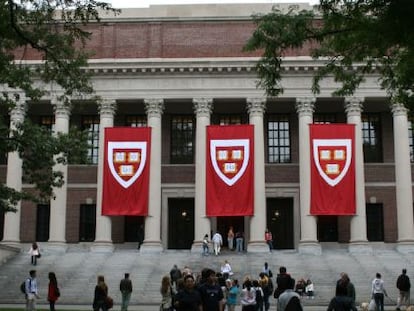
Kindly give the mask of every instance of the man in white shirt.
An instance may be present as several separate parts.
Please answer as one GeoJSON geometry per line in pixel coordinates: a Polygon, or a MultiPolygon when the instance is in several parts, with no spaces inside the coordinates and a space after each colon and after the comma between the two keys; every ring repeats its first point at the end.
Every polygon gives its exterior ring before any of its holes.
{"type": "Polygon", "coordinates": [[[36,270],[32,270],[29,272],[30,276],[25,282],[26,302],[26,311],[32,311],[36,310],[36,299],[39,298],[38,293],[38,289],[36,277],[36,270]]]}
{"type": "Polygon", "coordinates": [[[212,240],[214,248],[214,252],[216,256],[219,254],[220,254],[221,247],[223,243],[223,240],[221,234],[217,231],[213,236],[212,240]]]}

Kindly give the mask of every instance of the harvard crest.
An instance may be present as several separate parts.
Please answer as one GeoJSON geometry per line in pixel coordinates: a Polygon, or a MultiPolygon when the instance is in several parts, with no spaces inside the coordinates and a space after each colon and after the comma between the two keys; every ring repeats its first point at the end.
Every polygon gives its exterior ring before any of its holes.
{"type": "Polygon", "coordinates": [[[228,186],[232,186],[239,180],[246,170],[249,162],[250,149],[249,147],[249,139],[231,139],[225,140],[210,140],[210,157],[214,169],[216,173],[228,186]]]}
{"type": "Polygon", "coordinates": [[[313,159],[317,169],[322,178],[332,187],[336,186],[344,177],[347,173],[351,163],[352,157],[352,139],[313,139],[313,159]]]}
{"type": "Polygon", "coordinates": [[[108,142],[108,155],[107,157],[108,165],[112,174],[115,179],[122,187],[127,188],[135,182],[141,174],[145,166],[147,150],[147,142],[138,142],[134,141],[128,142],[124,141],[122,142],[108,142]]]}

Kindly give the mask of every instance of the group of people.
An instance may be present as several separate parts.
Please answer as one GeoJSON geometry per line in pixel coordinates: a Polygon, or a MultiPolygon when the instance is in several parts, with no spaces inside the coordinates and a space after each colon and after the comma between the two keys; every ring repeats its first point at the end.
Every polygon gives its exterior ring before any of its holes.
{"type": "MultiPolygon", "coordinates": [[[[30,270],[29,277],[25,280],[24,285],[24,291],[26,302],[26,311],[32,311],[36,310],[36,300],[40,298],[39,295],[37,277],[37,270],[30,270]]],[[[58,284],[55,272],[49,272],[48,277],[49,281],[47,298],[50,307],[50,311],[55,311],[55,303],[58,299],[60,295],[60,291],[58,285],[58,284]]]]}

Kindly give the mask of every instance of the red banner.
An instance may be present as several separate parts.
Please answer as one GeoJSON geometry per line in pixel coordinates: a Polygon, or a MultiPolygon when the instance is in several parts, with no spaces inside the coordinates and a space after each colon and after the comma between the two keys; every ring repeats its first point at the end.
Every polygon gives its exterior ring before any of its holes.
{"type": "Polygon", "coordinates": [[[310,124],[310,131],[311,161],[311,202],[310,215],[354,215],[356,210],[355,177],[355,155],[354,148],[355,126],[352,124],[310,124]]]}
{"type": "Polygon", "coordinates": [[[149,182],[150,153],[151,141],[151,129],[147,127],[118,127],[116,128],[105,128],[105,142],[103,176],[102,215],[125,215],[146,216],[148,212],[149,182]]]}
{"type": "Polygon", "coordinates": [[[254,195],[254,129],[252,125],[233,125],[231,126],[207,126],[207,133],[206,179],[206,216],[246,216],[253,215],[254,195]]]}

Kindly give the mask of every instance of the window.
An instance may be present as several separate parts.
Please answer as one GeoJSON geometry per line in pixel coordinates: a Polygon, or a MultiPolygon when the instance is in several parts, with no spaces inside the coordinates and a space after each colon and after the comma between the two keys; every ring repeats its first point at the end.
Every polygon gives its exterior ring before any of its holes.
{"type": "Polygon", "coordinates": [[[268,163],[291,163],[290,128],[288,115],[270,115],[267,122],[268,150],[268,163]]]}
{"type": "Polygon", "coordinates": [[[194,139],[193,116],[172,116],[171,123],[171,164],[184,164],[193,163],[193,153],[194,155],[193,145],[194,139]]]}
{"type": "Polygon", "coordinates": [[[414,115],[409,115],[408,118],[408,128],[409,140],[410,158],[411,162],[414,162],[414,126],[413,128],[414,115]]]}
{"type": "Polygon", "coordinates": [[[126,126],[133,127],[146,127],[147,125],[147,117],[144,115],[128,115],[130,116],[126,116],[126,123],[125,121],[126,126]]]}
{"type": "Polygon", "coordinates": [[[38,204],[37,207],[36,229],[36,241],[43,242],[45,242],[49,240],[49,235],[50,213],[50,205],[48,204],[38,204]]]}
{"type": "Polygon", "coordinates": [[[85,116],[82,120],[82,129],[88,131],[88,139],[89,147],[88,154],[89,162],[93,164],[97,164],[98,162],[99,150],[99,122],[100,124],[99,116],[85,116]]]}
{"type": "Polygon", "coordinates": [[[221,125],[238,125],[247,123],[247,122],[246,118],[243,118],[243,116],[239,114],[230,114],[226,115],[217,115],[217,120],[216,124],[221,125]]]}
{"type": "Polygon", "coordinates": [[[48,129],[51,133],[54,132],[55,128],[55,117],[53,116],[41,116],[39,119],[39,125],[44,128],[48,129]]]}
{"type": "Polygon", "coordinates": [[[383,157],[382,152],[382,147],[380,115],[376,114],[362,114],[362,133],[364,157],[364,162],[382,162],[383,157]]]}
{"type": "Polygon", "coordinates": [[[327,124],[336,123],[336,116],[333,114],[314,114],[313,117],[313,123],[316,124],[327,124]]]}
{"type": "Polygon", "coordinates": [[[96,220],[96,205],[94,204],[82,204],[80,207],[80,216],[79,237],[79,241],[84,242],[91,242],[95,240],[96,220]]]}

